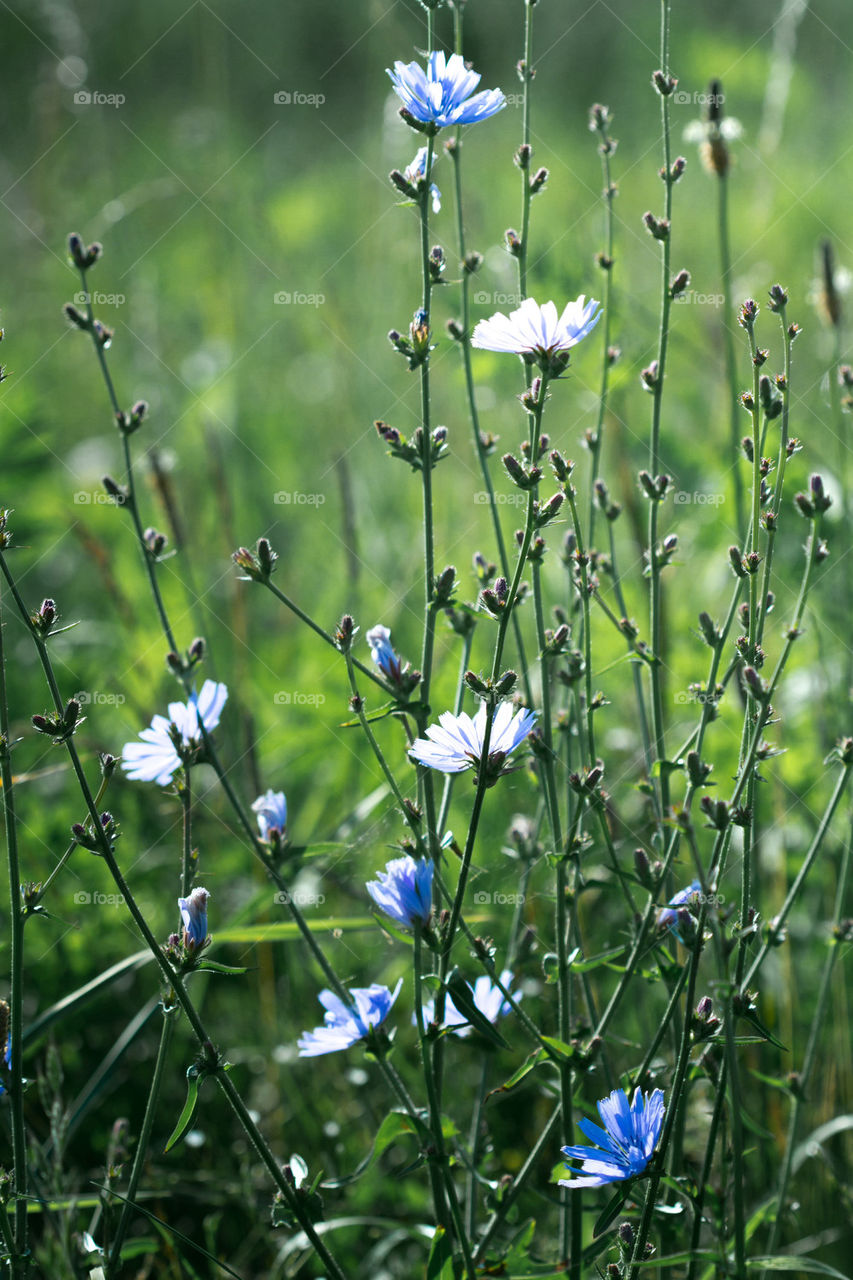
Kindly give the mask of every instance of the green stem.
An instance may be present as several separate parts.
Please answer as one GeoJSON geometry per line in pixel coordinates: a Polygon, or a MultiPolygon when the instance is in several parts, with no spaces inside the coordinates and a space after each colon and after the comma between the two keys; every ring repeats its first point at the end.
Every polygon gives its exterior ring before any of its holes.
{"type": "MultiPolygon", "coordinates": [[[[653,393],[649,469],[653,478],[660,473],[660,433],[663,389],[665,380],[671,304],[670,277],[673,178],[671,172],[670,94],[661,94],[661,108],[664,166],[665,216],[670,228],[661,243],[661,307],[657,362],[657,373],[653,393]]],[[[652,732],[655,759],[658,763],[666,760],[665,746],[662,679],[663,660],[661,620],[661,571],[657,551],[659,501],[650,498],[649,511],[650,640],[655,661],[650,668],[652,700],[652,732]]],[[[665,76],[669,74],[669,40],[670,0],[661,0],[661,70],[665,76]]],[[[661,767],[659,783],[661,824],[666,820],[669,808],[669,784],[668,771],[661,767]]],[[[665,828],[661,825],[660,833],[662,846],[665,828]]]]}
{"type": "Polygon", "coordinates": [[[739,538],[743,536],[745,522],[743,482],[740,469],[741,453],[739,435],[739,399],[734,337],[731,325],[732,306],[731,301],[731,260],[728,211],[728,178],[726,173],[719,173],[717,185],[717,227],[721,269],[721,284],[723,299],[723,329],[725,365],[728,390],[730,429],[730,460],[733,473],[736,527],[739,538]]]}
{"type": "Polygon", "coordinates": [[[604,184],[603,192],[605,215],[605,252],[606,262],[602,263],[604,275],[602,341],[602,360],[597,421],[591,440],[590,483],[588,519],[588,546],[594,548],[595,526],[597,505],[594,485],[598,478],[603,444],[604,425],[609,388],[610,368],[612,286],[614,231],[613,203],[616,193],[611,176],[610,160],[613,144],[607,133],[607,123],[604,119],[598,131],[601,140],[599,146],[604,184]]]}
{"type": "Polygon", "coordinates": [[[108,1280],[119,1273],[121,1266],[121,1249],[129,1226],[138,1188],[147,1156],[153,1124],[158,1104],[164,1071],[174,1028],[174,1017],[164,1007],[160,1041],[152,1079],[149,1090],[144,1117],[135,1152],[128,1186],[109,1253],[106,1270],[108,1280]]]}
{"type": "Polygon", "coordinates": [[[842,949],[837,934],[843,918],[853,845],[853,830],[844,845],[836,890],[832,937],[824,964],[806,1049],[793,1098],[784,1157],[779,1177],[775,1214],[767,1248],[768,1255],[775,1255],[786,1211],[786,1201],[800,1116],[807,1097],[809,1084],[823,1026],[833,969],[842,949]]]}
{"type": "MultiPolygon", "coordinates": [[[[0,768],[6,836],[10,899],[10,996],[7,1035],[10,1049],[8,1087],[12,1136],[13,1168],[12,1192],[14,1199],[14,1246],[10,1257],[11,1273],[15,1280],[24,1280],[29,1272],[28,1223],[27,1201],[28,1191],[27,1147],[23,1100],[23,995],[24,973],[24,920],[22,902],[15,799],[11,761],[11,742],[4,639],[4,619],[0,607],[0,768]]],[[[7,1044],[0,1045],[0,1055],[6,1051],[7,1044]]],[[[1,1212],[5,1219],[5,1206],[1,1212]]]]}

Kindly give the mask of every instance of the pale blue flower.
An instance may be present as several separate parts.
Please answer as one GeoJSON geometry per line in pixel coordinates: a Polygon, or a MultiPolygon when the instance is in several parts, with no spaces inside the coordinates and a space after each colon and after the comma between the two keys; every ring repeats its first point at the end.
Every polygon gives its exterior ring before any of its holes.
{"type": "Polygon", "coordinates": [[[217,726],[228,695],[227,686],[206,679],[200,693],[192,693],[187,703],[169,703],[168,717],[154,715],[150,727],[138,734],[142,741],[125,744],[122,750],[122,761],[129,778],[134,780],[153,781],[165,786],[184,762],[182,757],[190,754],[199,748],[202,742],[200,721],[209,733],[217,726]]]}
{"type": "Polygon", "coordinates": [[[480,82],[481,76],[467,67],[461,55],[455,54],[446,59],[442,51],[434,51],[429,56],[426,71],[417,62],[405,63],[396,60],[393,71],[388,70],[395,91],[403,103],[405,110],[417,121],[437,130],[442,127],[475,123],[494,115],[506,105],[505,95],[498,89],[482,92],[470,96],[480,82]]]}
{"type": "Polygon", "coordinates": [[[482,349],[530,356],[542,361],[549,361],[555,356],[564,355],[594,328],[601,315],[599,302],[591,298],[587,303],[583,294],[567,305],[559,316],[555,303],[551,300],[540,306],[533,298],[527,298],[508,317],[502,313],[495,313],[491,318],[478,321],[471,338],[472,346],[482,349]]]}
{"type": "MultiPolygon", "coordinates": [[[[473,1003],[479,1011],[488,1021],[494,1024],[509,1012],[511,1007],[499,987],[494,985],[487,974],[483,974],[475,980],[472,992],[473,1003]]],[[[455,1034],[465,1037],[471,1034],[472,1028],[466,1016],[458,1010],[449,993],[445,1001],[445,1014],[443,1027],[453,1029],[455,1034]]],[[[425,1023],[433,1022],[435,1003],[433,999],[423,1005],[423,1014],[425,1023]]],[[[514,976],[508,968],[500,973],[500,981],[504,988],[510,991],[514,976]]],[[[512,992],[513,998],[517,1001],[522,999],[521,993],[512,992]]]]}
{"type": "Polygon", "coordinates": [[[629,1179],[642,1173],[647,1167],[659,1138],[665,1114],[663,1090],[657,1089],[647,1096],[638,1088],[630,1105],[625,1090],[618,1089],[596,1104],[605,1129],[586,1119],[579,1120],[579,1127],[597,1146],[568,1146],[561,1149],[567,1160],[567,1171],[580,1175],[567,1180],[559,1180],[559,1185],[565,1187],[595,1187],[629,1179]],[[581,1170],[572,1169],[568,1164],[569,1159],[582,1161],[581,1170]]]}
{"type": "MultiPolygon", "coordinates": [[[[419,149],[410,165],[404,170],[404,179],[417,189],[420,183],[426,179],[426,162],[428,149],[425,145],[419,149]]],[[[441,208],[441,192],[435,183],[430,183],[430,193],[432,200],[432,211],[437,214],[441,208]]]]}
{"type": "Polygon", "coordinates": [[[198,886],[192,890],[188,898],[179,897],[178,904],[184,926],[184,942],[188,949],[196,949],[201,946],[207,937],[207,904],[210,894],[205,888],[198,886]]]}
{"type": "Polygon", "coordinates": [[[660,909],[657,916],[657,923],[659,928],[669,928],[679,941],[683,941],[678,931],[678,909],[687,907],[701,892],[701,884],[698,879],[694,879],[689,886],[675,894],[669,901],[667,907],[660,909]]]}
{"type": "Polygon", "coordinates": [[[394,650],[390,642],[390,629],[380,624],[370,629],[366,634],[366,639],[370,647],[372,660],[385,676],[394,682],[399,682],[402,668],[401,660],[394,650]]]}
{"type": "MultiPolygon", "coordinates": [[[[408,753],[421,764],[445,773],[461,772],[481,763],[488,710],[486,703],[482,703],[473,719],[464,712],[457,716],[450,712],[444,712],[439,717],[439,724],[428,726],[425,738],[416,739],[408,753]]],[[[535,725],[536,713],[521,708],[515,716],[510,702],[502,702],[494,713],[489,747],[489,767],[496,777],[503,771],[503,761],[528,735],[535,725]]]]}
{"type": "Polygon", "coordinates": [[[303,1033],[298,1042],[299,1056],[310,1057],[346,1049],[367,1036],[372,1028],[378,1027],[386,1018],[399,993],[402,983],[401,978],[392,993],[386,986],[374,984],[367,988],[351,990],[352,1004],[347,1006],[332,990],[326,989],[319,994],[320,1002],[326,1010],[324,1026],[315,1028],[313,1032],[303,1033]]]}
{"type": "Polygon", "coordinates": [[[279,837],[283,836],[286,829],[287,815],[287,805],[285,796],[283,792],[275,792],[270,789],[254,801],[251,807],[256,817],[262,841],[270,841],[272,831],[278,832],[279,837]]]}
{"type": "Polygon", "coordinates": [[[393,920],[407,927],[413,927],[416,921],[426,925],[430,917],[433,870],[433,861],[421,858],[417,863],[411,855],[389,861],[384,871],[377,872],[377,880],[366,883],[367,891],[379,908],[393,920]]]}

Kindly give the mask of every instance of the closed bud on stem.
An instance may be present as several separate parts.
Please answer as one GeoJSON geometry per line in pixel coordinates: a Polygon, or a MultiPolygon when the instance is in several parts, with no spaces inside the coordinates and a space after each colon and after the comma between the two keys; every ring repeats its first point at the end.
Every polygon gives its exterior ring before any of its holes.
{"type": "Polygon", "coordinates": [[[115,501],[116,505],[121,506],[125,505],[128,499],[128,492],[124,487],[120,485],[109,475],[105,475],[102,479],[103,486],[107,494],[115,501]]]}
{"type": "Polygon", "coordinates": [[[31,621],[35,629],[39,631],[42,635],[48,635],[58,616],[54,599],[45,599],[35,613],[30,615],[31,621]]]}
{"type": "Polygon", "coordinates": [[[530,180],[529,185],[531,196],[538,194],[544,187],[549,177],[549,173],[548,169],[544,167],[540,167],[530,180]]]}
{"type": "Polygon", "coordinates": [[[513,669],[508,669],[501,675],[495,683],[494,688],[495,693],[501,697],[505,697],[510,693],[517,683],[518,677],[517,673],[513,669]]]}
{"type": "Polygon", "coordinates": [[[64,313],[69,322],[80,330],[87,331],[90,327],[88,318],[83,314],[71,303],[65,303],[63,309],[64,313]]]}
{"type": "Polygon", "coordinates": [[[510,228],[505,231],[505,243],[507,251],[514,257],[520,257],[522,246],[520,238],[516,230],[510,228]]]}
{"type": "Polygon", "coordinates": [[[143,534],[143,541],[147,552],[151,557],[155,559],[160,556],[167,544],[167,536],[152,527],[148,527],[143,534]]]}
{"type": "Polygon", "coordinates": [[[689,284],[691,279],[690,274],[687,270],[681,270],[673,279],[670,285],[670,294],[672,298],[675,298],[685,291],[689,284]]]}
{"type": "Polygon", "coordinates": [[[662,96],[667,96],[671,95],[677,86],[679,80],[659,69],[653,72],[652,79],[652,83],[657,92],[662,96]]]}
{"type": "Polygon", "coordinates": [[[741,553],[738,547],[733,545],[728,548],[728,553],[730,565],[738,578],[742,578],[746,577],[746,571],[743,564],[741,553]]]}
{"type": "Polygon", "coordinates": [[[670,229],[670,222],[665,218],[658,218],[649,211],[643,214],[643,222],[648,232],[658,241],[663,241],[667,239],[670,229]]]}
{"type": "Polygon", "coordinates": [[[738,317],[738,323],[746,329],[751,329],[757,316],[759,309],[755,301],[751,299],[746,299],[739,310],[738,317]]]}
{"type": "Polygon", "coordinates": [[[452,601],[456,580],[456,571],[454,566],[446,566],[436,578],[434,589],[434,599],[437,607],[447,607],[452,601]]]}
{"type": "Polygon", "coordinates": [[[514,156],[514,162],[520,169],[525,170],[529,168],[530,162],[532,155],[532,147],[527,143],[523,143],[518,149],[514,156]]]}
{"type": "Polygon", "coordinates": [[[787,304],[788,300],[788,292],[779,284],[774,284],[769,291],[769,309],[775,313],[782,311],[787,304]]]}
{"type": "Polygon", "coordinates": [[[348,614],[344,614],[341,619],[335,633],[335,641],[337,646],[341,652],[345,653],[349,651],[358,629],[355,625],[353,617],[348,614]]]}
{"type": "Polygon", "coordinates": [[[813,505],[816,512],[821,514],[827,510],[831,504],[832,500],[829,495],[825,492],[822,477],[816,473],[811,475],[810,480],[810,488],[813,505]]]}

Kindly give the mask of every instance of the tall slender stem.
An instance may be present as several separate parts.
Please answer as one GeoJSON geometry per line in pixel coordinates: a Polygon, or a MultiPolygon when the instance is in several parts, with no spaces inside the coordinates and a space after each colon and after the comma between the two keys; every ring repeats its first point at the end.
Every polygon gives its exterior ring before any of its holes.
{"type": "MultiPolygon", "coordinates": [[[[25,1280],[29,1270],[28,1251],[28,1170],[26,1133],[23,1103],[23,995],[24,973],[24,919],[21,890],[15,796],[11,763],[11,742],[4,639],[4,616],[0,606],[0,769],[6,837],[10,900],[10,991],[8,1036],[10,1113],[14,1170],[12,1188],[15,1199],[14,1220],[14,1250],[11,1260],[11,1273],[15,1280],[25,1280]]],[[[5,542],[5,511],[3,513],[0,537],[5,542]]],[[[5,1044],[0,1047],[0,1054],[7,1050],[5,1044]]],[[[4,1206],[0,1211],[5,1217],[6,1211],[4,1206]]]]}

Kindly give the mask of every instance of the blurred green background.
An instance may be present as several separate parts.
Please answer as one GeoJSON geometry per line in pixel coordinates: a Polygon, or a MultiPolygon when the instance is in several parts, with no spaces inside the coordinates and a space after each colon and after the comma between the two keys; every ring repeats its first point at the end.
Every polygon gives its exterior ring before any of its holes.
{"type": "MultiPolygon", "coordinates": [[[[363,884],[402,833],[386,798],[355,812],[382,780],[360,737],[348,729],[344,665],[262,590],[238,581],[229,553],[265,533],[280,555],[277,583],[328,629],[348,609],[364,631],[381,620],[416,664],[421,626],[420,482],[386,455],[371,423],[381,417],[409,433],[418,422],[418,385],[386,341],[388,328],[405,329],[420,295],[415,211],[398,207],[386,174],[411,161],[419,141],[399,120],[384,68],[417,57],[425,41],[424,13],[415,1],[95,4],[37,0],[0,9],[0,62],[5,110],[0,166],[5,384],[0,422],[1,504],[14,508],[15,571],[30,606],[51,595],[74,628],[52,644],[63,691],[93,695],[78,741],[94,771],[97,750],[119,751],[176,694],[128,519],[102,499],[101,476],[121,477],[120,447],[88,338],[67,327],[60,308],[80,287],[64,251],[68,231],[104,242],[104,258],[91,275],[99,317],[116,331],[108,359],[123,404],[146,398],[152,409],[134,444],[144,521],[166,531],[177,553],[160,575],[180,644],[203,634],[211,650],[204,670],[231,690],[219,742],[246,801],[268,786],[287,791],[293,840],[347,842],[307,883],[326,898],[316,915],[368,916],[363,884]]],[[[743,123],[730,180],[734,302],[783,283],[804,333],[796,344],[791,430],[806,446],[792,463],[789,495],[817,468],[837,495],[846,447],[828,403],[833,338],[814,305],[818,242],[829,237],[841,267],[851,267],[852,83],[848,0],[800,4],[673,3],[674,147],[689,163],[676,192],[672,267],[690,269],[692,297],[675,308],[661,452],[680,492],[730,495],[714,183],[683,136],[713,76],[722,79],[726,113],[743,123]]],[[[661,212],[659,101],[649,81],[658,64],[658,5],[628,1],[571,5],[544,0],[535,8],[534,162],[551,170],[547,191],[533,202],[531,288],[539,300],[601,294],[602,182],[588,107],[604,101],[614,114],[617,227],[612,340],[620,345],[601,471],[625,509],[616,534],[632,607],[646,634],[636,470],[647,463],[649,406],[638,375],[656,352],[659,251],[641,225],[645,209],[661,212]]],[[[317,979],[297,944],[219,948],[222,958],[254,965],[251,975],[204,988],[205,1011],[282,1158],[294,1149],[335,1177],[356,1167],[383,1106],[349,1059],[294,1063],[296,1034],[318,1021],[317,979]]],[[[783,708],[785,754],[768,772],[761,885],[771,914],[815,827],[830,786],[822,762],[845,718],[841,661],[850,626],[837,605],[850,545],[838,522],[783,708]]],[[[266,1193],[220,1100],[212,1096],[188,1183],[180,1151],[152,1157],[158,1186],[183,1186],[170,1221],[255,1274],[273,1274],[262,1222],[232,1208],[237,1190],[263,1206],[266,1193]]],[[[696,718],[678,695],[706,672],[706,652],[694,633],[700,608],[722,618],[731,589],[724,548],[736,538],[725,507],[694,502],[664,508],[664,532],[679,532],[678,562],[667,580],[670,740],[682,742],[696,718]]],[[[140,945],[120,910],[74,903],[74,893],[111,890],[103,867],[79,850],[48,904],[52,919],[29,923],[28,1020],[140,945]]],[[[25,879],[45,878],[81,813],[63,757],[28,727],[47,699],[30,643],[3,599],[12,685],[25,879]]],[[[475,598],[472,553],[494,554],[464,403],[458,355],[441,331],[459,307],[456,288],[436,292],[435,420],[448,425],[452,457],[436,471],[437,561],[458,566],[465,598],[475,598]]],[[[522,118],[516,104],[464,136],[467,242],[486,256],[474,286],[474,318],[496,311],[517,286],[502,234],[520,218],[515,152],[522,118]]],[[[123,828],[122,865],[159,935],[175,927],[179,869],[179,804],[154,786],[116,781],[108,799],[123,828]]],[[[211,776],[198,772],[197,834],[202,882],[212,891],[211,928],[280,917],[211,776]]],[[[137,1131],[156,1032],[145,1031],[110,1075],[102,1103],[80,1114],[57,1191],[98,1179],[107,1132],[119,1114],[137,1131]]],[[[823,944],[810,927],[829,913],[838,845],[831,846],[804,916],[765,984],[785,1041],[799,1053],[823,944]]],[[[100,1058],[156,987],[150,966],[54,1029],[72,1108],[100,1058]]],[[[473,0],[465,7],[466,53],[489,86],[520,94],[521,0],[473,0]]],[[[546,426],[553,442],[575,459],[584,509],[589,480],[583,433],[596,422],[600,341],[580,345],[568,381],[555,388],[546,426]]],[[[624,664],[600,679],[611,702],[599,721],[612,778],[624,779],[623,817],[636,818],[637,733],[624,664]]],[[[483,428],[516,450],[525,430],[515,361],[474,353],[483,428]]],[[[851,1110],[848,1009],[839,980],[810,1125],[851,1110]]],[[[535,805],[531,780],[519,773],[491,795],[477,869],[511,893],[517,867],[499,852],[512,814],[535,805]]],[[[326,939],[340,974],[363,984],[394,979],[407,958],[370,928],[326,939]]],[[[546,1105],[531,1094],[526,1110],[493,1106],[494,1177],[519,1166],[546,1105]]],[[[827,1232],[826,1260],[842,1256],[823,1203],[850,1161],[839,1141],[827,1172],[800,1186],[803,1234],[827,1232]]],[[[789,510],[779,540],[772,656],[798,585],[804,529],[789,510]]],[[[457,279],[451,167],[442,157],[433,172],[445,202],[432,227],[457,279]]],[[[779,1094],[763,1094],[759,1120],[769,1133],[755,1167],[768,1175],[788,1108],[779,1094]]],[[[739,706],[714,730],[715,776],[724,781],[736,763],[739,706]]],[[[435,707],[453,697],[459,642],[440,627],[435,707]]],[[[191,1046],[183,1040],[157,1129],[164,1139],[179,1108],[191,1046]]],[[[389,1189],[371,1178],[331,1202],[333,1211],[374,1211],[389,1189]]],[[[621,936],[618,905],[605,894],[593,914],[601,948],[621,936]]],[[[394,1185],[395,1213],[418,1219],[424,1188],[419,1177],[394,1185]]],[[[527,923],[548,929],[548,876],[541,873],[527,923]]],[[[778,324],[764,308],[758,336],[779,370],[778,324]]],[[[399,1022],[403,1061],[416,1063],[407,1004],[399,1022]]],[[[602,625],[601,669],[624,650],[602,625]]],[[[566,597],[556,553],[547,567],[554,600],[566,597]]],[[[382,743],[403,760],[397,726],[384,724],[382,743]]],[[[741,385],[752,382],[745,342],[737,332],[741,385]]],[[[473,665],[486,663],[491,636],[481,625],[473,665]]],[[[468,790],[463,780],[452,817],[464,828],[468,790]]],[[[528,969],[530,1006],[538,1005],[535,945],[528,969]]],[[[762,1068],[783,1075],[792,1059],[769,1054],[762,1068]]],[[[436,29],[449,48],[451,13],[440,9],[436,29]]],[[[46,1136],[49,1127],[33,1094],[31,1124],[46,1136]]],[[[497,459],[491,464],[500,494],[513,496],[497,459]]],[[[634,1044],[643,1016],[622,1032],[634,1044]]]]}

